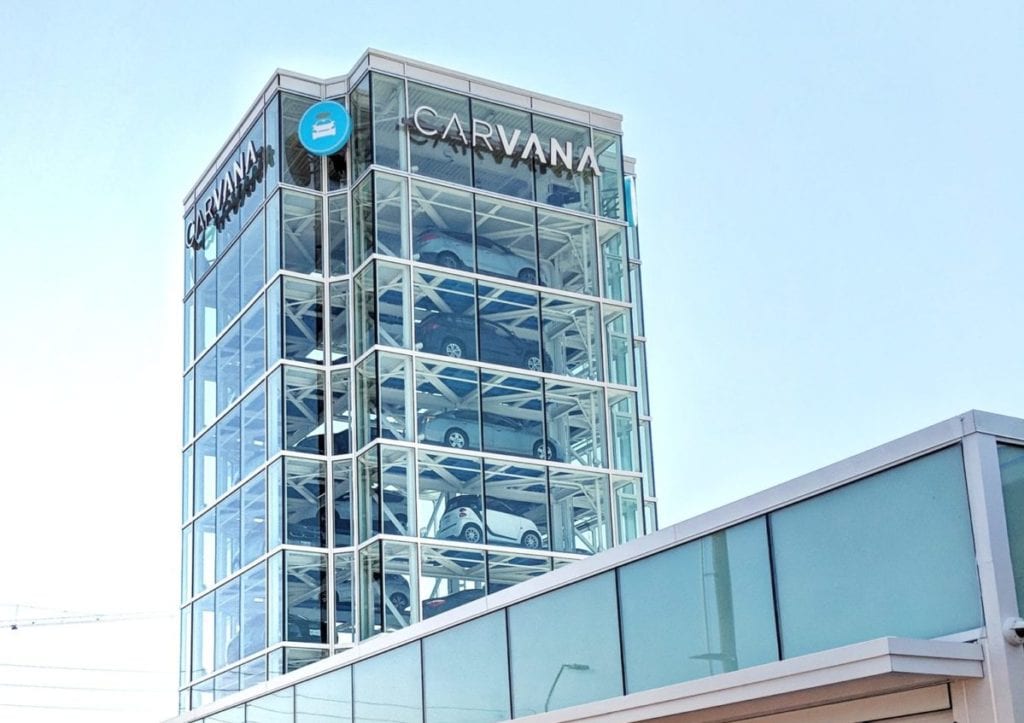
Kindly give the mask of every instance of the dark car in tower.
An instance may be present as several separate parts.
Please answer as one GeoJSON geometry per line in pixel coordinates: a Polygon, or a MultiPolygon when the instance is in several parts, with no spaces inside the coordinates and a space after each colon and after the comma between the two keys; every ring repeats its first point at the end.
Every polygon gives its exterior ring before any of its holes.
{"type": "MultiPolygon", "coordinates": [[[[457,359],[478,359],[477,346],[474,342],[476,335],[476,320],[471,316],[436,312],[427,315],[418,324],[416,330],[417,348],[422,351],[444,355],[457,359]]],[[[510,327],[500,323],[481,319],[479,323],[480,347],[483,351],[483,361],[525,368],[534,371],[551,371],[552,363],[549,355],[540,353],[536,342],[519,337],[510,327]]]]}

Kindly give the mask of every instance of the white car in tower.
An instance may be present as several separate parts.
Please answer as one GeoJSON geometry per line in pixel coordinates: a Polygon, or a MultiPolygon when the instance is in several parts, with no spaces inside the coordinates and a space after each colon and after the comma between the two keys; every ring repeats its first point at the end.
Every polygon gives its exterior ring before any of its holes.
{"type": "Polygon", "coordinates": [[[516,513],[505,501],[492,497],[486,497],[486,513],[482,511],[480,495],[462,495],[451,498],[446,505],[445,512],[440,521],[438,532],[438,537],[442,539],[457,539],[472,543],[484,543],[484,529],[487,533],[487,541],[491,543],[515,545],[530,549],[539,549],[542,544],[542,537],[537,527],[531,520],[516,513]],[[486,516],[486,528],[484,522],[486,516]]]}

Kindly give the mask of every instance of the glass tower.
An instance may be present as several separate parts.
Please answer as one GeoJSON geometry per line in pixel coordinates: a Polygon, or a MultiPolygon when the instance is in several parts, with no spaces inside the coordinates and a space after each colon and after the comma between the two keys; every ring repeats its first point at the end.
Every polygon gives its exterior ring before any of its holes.
{"type": "Polygon", "coordinates": [[[619,117],[371,50],[348,76],[321,81],[278,71],[185,203],[184,393],[182,509],[181,708],[189,709],[635,537],[656,527],[632,165],[622,154],[619,117]],[[332,157],[313,156],[299,141],[298,124],[308,107],[326,97],[347,107],[354,129],[348,144],[332,157]]]}

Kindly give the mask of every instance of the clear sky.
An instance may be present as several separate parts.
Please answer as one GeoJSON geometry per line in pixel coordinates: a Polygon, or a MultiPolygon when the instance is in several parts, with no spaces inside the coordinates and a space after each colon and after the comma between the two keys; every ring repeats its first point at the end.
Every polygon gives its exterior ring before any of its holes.
{"type": "Polygon", "coordinates": [[[13,617],[16,603],[22,619],[72,613],[158,613],[149,620],[0,630],[0,721],[133,723],[167,718],[176,712],[181,337],[181,200],[277,66],[323,77],[345,73],[369,46],[622,113],[626,150],[637,162],[655,461],[663,524],[672,523],[974,407],[1024,417],[1021,269],[1024,265],[1024,89],[1024,10],[1019,2],[922,0],[452,3],[78,2],[0,2],[0,384],[3,414],[0,418],[0,621],[13,617]]]}

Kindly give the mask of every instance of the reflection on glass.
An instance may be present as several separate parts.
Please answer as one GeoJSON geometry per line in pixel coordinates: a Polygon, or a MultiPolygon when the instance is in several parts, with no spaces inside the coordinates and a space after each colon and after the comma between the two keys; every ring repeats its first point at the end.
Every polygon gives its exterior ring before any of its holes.
{"type": "Polygon", "coordinates": [[[407,267],[379,261],[376,265],[376,277],[377,289],[376,312],[377,329],[379,336],[378,342],[383,345],[399,347],[407,347],[411,345],[411,321],[405,307],[409,296],[409,271],[407,267]]]}
{"type": "Polygon", "coordinates": [[[617,535],[617,543],[621,544],[635,539],[643,534],[643,520],[641,506],[642,499],[639,490],[639,482],[632,480],[621,480],[613,483],[618,526],[617,535]]]}
{"type": "Polygon", "coordinates": [[[242,285],[241,292],[241,302],[244,307],[262,288],[265,280],[265,263],[264,218],[261,212],[259,217],[246,229],[241,238],[240,244],[242,257],[241,262],[242,285]]]}
{"type": "Polygon", "coordinates": [[[334,544],[337,547],[353,545],[352,470],[352,463],[350,458],[334,462],[332,469],[334,497],[334,544]]]}
{"type": "Polygon", "coordinates": [[[284,444],[286,449],[314,454],[325,454],[324,423],[324,377],[322,373],[311,370],[289,366],[284,368],[284,444]]]}
{"type": "Polygon", "coordinates": [[[240,606],[240,580],[236,578],[218,588],[215,594],[216,615],[215,624],[215,647],[214,666],[219,668],[237,660],[239,656],[239,636],[241,629],[240,606]]]}
{"type": "Polygon", "coordinates": [[[605,462],[605,444],[604,393],[600,388],[582,384],[557,383],[547,380],[545,384],[545,408],[548,439],[558,453],[557,458],[570,463],[587,466],[603,466],[605,462]]]}
{"type": "MultiPolygon", "coordinates": [[[[489,145],[481,141],[482,147],[474,147],[474,183],[477,188],[530,200],[534,198],[533,162],[521,160],[522,144],[518,143],[511,154],[506,153],[505,147],[495,130],[489,145]]],[[[518,129],[522,138],[532,131],[530,113],[473,99],[471,103],[474,123],[483,123],[479,127],[482,132],[489,126],[494,130],[499,124],[506,129],[509,137],[518,129]]]]}
{"type": "Polygon", "coordinates": [[[547,371],[553,371],[577,378],[598,380],[602,378],[600,312],[598,303],[566,298],[543,292],[541,299],[543,326],[544,331],[543,342],[545,356],[552,360],[547,371]]]}
{"type": "Polygon", "coordinates": [[[1024,508],[1024,447],[1002,444],[998,444],[998,452],[1011,559],[1017,592],[1017,599],[1024,605],[1024,521],[1020,513],[1024,508]]]}
{"type": "Polygon", "coordinates": [[[418,581],[416,552],[416,545],[409,543],[387,541],[383,542],[383,594],[385,631],[390,631],[405,627],[419,619],[419,608],[413,605],[413,601],[418,599],[418,581]]]}
{"type": "MultiPolygon", "coordinates": [[[[330,275],[335,276],[348,273],[348,237],[347,233],[348,215],[348,195],[337,195],[328,198],[328,226],[330,257],[330,275]]],[[[337,154],[343,158],[344,154],[337,154]]]]}
{"type": "Polygon", "coordinates": [[[420,642],[414,642],[357,663],[353,667],[354,723],[378,723],[383,720],[392,723],[422,723],[422,705],[420,653],[420,642]]]}
{"type": "Polygon", "coordinates": [[[597,279],[594,223],[589,221],[561,213],[538,211],[539,251],[542,266],[546,261],[554,269],[553,278],[548,286],[591,295],[597,295],[597,279]]]}
{"type": "Polygon", "coordinates": [[[285,457],[284,490],[285,514],[285,534],[284,541],[289,544],[318,547],[325,546],[325,515],[324,506],[326,465],[322,462],[285,457]]]}
{"type": "Polygon", "coordinates": [[[625,228],[608,224],[599,224],[599,231],[603,265],[604,296],[618,301],[629,302],[629,293],[625,240],[625,228]]]}
{"type": "Polygon", "coordinates": [[[509,690],[509,676],[504,615],[499,612],[488,615],[423,639],[423,689],[426,723],[482,723],[486,721],[502,721],[511,717],[509,690]],[[452,651],[460,651],[457,675],[453,674],[452,651]]]}
{"type": "Polygon", "coordinates": [[[266,475],[262,472],[244,485],[241,492],[242,516],[242,566],[246,565],[261,556],[266,550],[266,475]]]}
{"type": "Polygon", "coordinates": [[[217,549],[216,572],[216,579],[220,580],[238,570],[241,563],[241,492],[238,491],[221,501],[216,507],[217,549]]]}
{"type": "Polygon", "coordinates": [[[377,164],[401,170],[407,170],[405,143],[407,134],[402,125],[402,120],[406,117],[405,90],[404,80],[371,72],[373,114],[373,132],[374,160],[377,164]]]}
{"type": "Polygon", "coordinates": [[[456,359],[477,359],[477,330],[474,283],[452,276],[417,271],[414,275],[414,314],[416,319],[415,334],[415,348],[424,352],[443,355],[456,359]]]}
{"type": "Polygon", "coordinates": [[[597,179],[599,204],[598,213],[602,216],[620,220],[624,219],[624,184],[622,172],[621,140],[619,136],[593,129],[592,133],[594,148],[601,174],[597,179]]]}
{"type": "Polygon", "coordinates": [[[351,434],[350,373],[347,369],[331,372],[332,414],[332,455],[351,453],[351,434]]]}
{"type": "Polygon", "coordinates": [[[423,598],[421,606],[423,620],[483,597],[486,591],[486,572],[485,557],[482,551],[429,546],[421,546],[421,591],[423,598]]]}
{"type": "Polygon", "coordinates": [[[292,191],[282,191],[282,268],[306,274],[323,275],[322,250],[322,203],[319,197],[292,191]]]}
{"type": "Polygon", "coordinates": [[[774,557],[782,654],[786,658],[884,636],[897,636],[926,639],[948,635],[981,626],[980,595],[961,449],[958,444],[779,510],[769,516],[774,557]]]}
{"type": "Polygon", "coordinates": [[[241,420],[240,407],[236,406],[217,423],[217,495],[223,494],[240,480],[241,464],[241,420]]]}
{"type": "Polygon", "coordinates": [[[348,318],[349,313],[348,304],[348,281],[343,281],[330,284],[330,299],[331,311],[330,315],[331,333],[331,364],[338,364],[350,361],[348,331],[349,327],[348,318]]]}
{"type": "Polygon", "coordinates": [[[292,723],[294,719],[294,689],[290,687],[273,693],[267,694],[245,704],[246,716],[247,723],[292,723]]]}
{"type": "Polygon", "coordinates": [[[542,284],[554,284],[554,268],[548,263],[542,264],[538,275],[535,209],[524,205],[480,196],[476,200],[476,258],[479,272],[518,280],[525,283],[536,284],[539,278],[542,284]]]}
{"type": "Polygon", "coordinates": [[[496,592],[552,570],[552,562],[550,558],[520,554],[497,553],[487,552],[488,568],[488,579],[487,588],[490,594],[496,592]]]}
{"type": "Polygon", "coordinates": [[[316,363],[322,362],[324,357],[323,330],[323,288],[322,284],[291,278],[285,278],[283,288],[283,346],[284,358],[316,363]]]}
{"type": "Polygon", "coordinates": [[[609,391],[608,399],[612,433],[611,445],[612,449],[612,466],[616,469],[627,471],[640,471],[639,444],[637,433],[636,399],[634,393],[609,391]]]}
{"type": "Polygon", "coordinates": [[[280,155],[275,165],[280,169],[280,179],[282,183],[317,190],[321,188],[320,157],[308,152],[298,138],[298,125],[303,113],[318,100],[282,93],[280,97],[280,111],[281,115],[280,130],[281,136],[280,155]]]}
{"type": "Polygon", "coordinates": [[[381,173],[374,173],[374,227],[377,253],[404,258],[409,258],[408,195],[406,179],[381,173]]]}
{"type": "Polygon", "coordinates": [[[619,571],[622,624],[627,694],[778,660],[767,536],[765,518],[759,518],[624,566],[619,571]]]}
{"type": "Polygon", "coordinates": [[[594,211],[592,181],[593,171],[576,172],[572,162],[578,160],[586,148],[591,145],[589,128],[535,115],[533,119],[533,130],[541,139],[553,139],[565,153],[568,165],[554,155],[558,151],[552,151],[552,157],[547,159],[552,165],[537,164],[535,175],[537,199],[547,204],[590,213],[594,211]]]}
{"type": "Polygon", "coordinates": [[[411,364],[409,358],[401,355],[380,353],[378,357],[380,414],[380,434],[383,439],[412,439],[412,429],[413,417],[409,410],[413,410],[412,401],[411,364]]]}
{"type": "Polygon", "coordinates": [[[242,380],[241,385],[243,389],[248,388],[266,369],[264,302],[261,297],[244,315],[241,322],[242,345],[241,350],[242,380]]]}
{"type": "Polygon", "coordinates": [[[352,723],[351,667],[346,667],[295,685],[295,710],[297,719],[305,723],[352,723]]]}
{"type": "Polygon", "coordinates": [[[592,554],[605,549],[611,545],[611,524],[609,508],[609,484],[607,475],[586,472],[551,470],[550,477],[552,548],[559,551],[583,554],[592,554]]]}
{"type": "Polygon", "coordinates": [[[334,595],[335,607],[335,620],[334,645],[348,647],[356,642],[355,628],[356,620],[354,614],[353,578],[354,570],[353,555],[348,553],[334,555],[335,577],[335,591],[334,595]]]}
{"type": "Polygon", "coordinates": [[[413,243],[412,252],[414,260],[460,270],[471,270],[475,268],[473,257],[473,198],[469,193],[427,183],[413,182],[412,187],[412,233],[413,243]]]}
{"type": "Polygon", "coordinates": [[[327,617],[326,604],[326,556],[312,553],[304,553],[288,551],[285,555],[286,640],[293,642],[322,643],[328,642],[326,634],[327,617]]]}
{"type": "Polygon", "coordinates": [[[409,107],[417,116],[417,124],[409,126],[411,172],[464,185],[471,185],[471,161],[469,145],[472,128],[463,128],[461,132],[462,144],[451,139],[459,136],[461,130],[454,126],[447,139],[442,139],[452,116],[456,113],[461,124],[468,124],[469,114],[469,101],[467,97],[410,82],[409,87],[409,107]],[[422,106],[427,106],[431,110],[416,111],[422,106]],[[420,132],[419,128],[423,129],[427,134],[420,132]]]}
{"type": "Polygon", "coordinates": [[[349,145],[351,149],[353,168],[352,177],[357,180],[373,161],[372,134],[372,123],[370,101],[370,88],[369,75],[367,74],[351,89],[350,94],[351,113],[353,128],[351,141],[349,145]]]}
{"type": "Polygon", "coordinates": [[[614,573],[605,573],[508,608],[508,620],[512,687],[513,717],[519,717],[622,695],[622,666],[617,621],[618,615],[614,573]]]}

